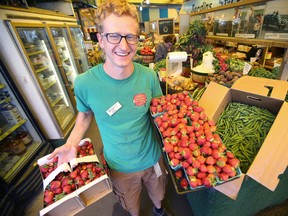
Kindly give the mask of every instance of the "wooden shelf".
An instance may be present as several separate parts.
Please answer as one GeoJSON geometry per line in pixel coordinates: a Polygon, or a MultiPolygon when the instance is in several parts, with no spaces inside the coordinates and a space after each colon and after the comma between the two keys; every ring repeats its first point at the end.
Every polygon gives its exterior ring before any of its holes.
{"type": "Polygon", "coordinates": [[[233,3],[221,6],[220,6],[213,8],[199,11],[191,13],[190,12],[190,16],[200,15],[202,14],[209,13],[217,11],[229,9],[238,7],[252,4],[259,3],[263,3],[268,1],[270,0],[244,0],[242,1],[233,3]]]}
{"type": "Polygon", "coordinates": [[[261,45],[269,47],[275,47],[288,48],[288,42],[286,41],[276,41],[260,39],[251,39],[247,40],[246,38],[239,38],[231,37],[213,36],[206,36],[206,39],[217,40],[229,41],[233,42],[237,42],[243,44],[254,44],[261,45]]]}

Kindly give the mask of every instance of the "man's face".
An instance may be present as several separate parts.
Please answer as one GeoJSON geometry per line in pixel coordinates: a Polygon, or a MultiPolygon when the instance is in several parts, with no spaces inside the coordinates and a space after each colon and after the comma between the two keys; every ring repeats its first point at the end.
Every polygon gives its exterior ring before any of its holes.
{"type": "Polygon", "coordinates": [[[100,38],[98,34],[99,43],[104,52],[106,56],[106,61],[105,63],[115,67],[125,67],[132,63],[133,57],[135,56],[137,48],[137,44],[128,44],[125,38],[121,39],[120,43],[116,44],[111,44],[113,43],[108,42],[107,37],[103,35],[110,33],[116,33],[122,36],[131,35],[138,35],[138,31],[139,25],[132,17],[128,16],[123,16],[119,17],[111,13],[103,22],[103,32],[100,38]]]}

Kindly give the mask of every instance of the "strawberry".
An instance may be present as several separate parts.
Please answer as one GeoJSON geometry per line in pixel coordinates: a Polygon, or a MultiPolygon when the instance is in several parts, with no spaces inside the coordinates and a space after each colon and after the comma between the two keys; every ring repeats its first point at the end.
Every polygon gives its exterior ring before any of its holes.
{"type": "Polygon", "coordinates": [[[229,179],[229,175],[227,173],[221,172],[219,175],[220,180],[227,181],[229,179]]]}
{"type": "Polygon", "coordinates": [[[196,175],[196,176],[198,179],[202,179],[206,177],[206,173],[200,172],[199,171],[196,175]]]}
{"type": "Polygon", "coordinates": [[[173,158],[170,162],[169,164],[172,166],[174,166],[174,167],[178,165],[179,163],[179,159],[175,158],[173,158]]]}
{"type": "Polygon", "coordinates": [[[193,176],[197,174],[198,173],[198,169],[191,166],[187,167],[189,168],[185,168],[187,169],[185,170],[188,176],[193,176]]]}
{"type": "Polygon", "coordinates": [[[84,179],[88,178],[88,171],[86,170],[81,170],[80,173],[81,178],[84,179]]]}
{"type": "Polygon", "coordinates": [[[212,154],[212,149],[210,147],[204,146],[202,147],[201,148],[201,152],[206,155],[207,155],[207,156],[212,154]]]}
{"type": "Polygon", "coordinates": [[[207,172],[210,173],[214,173],[215,171],[215,167],[213,165],[209,165],[205,167],[207,167],[207,172]]]}
{"type": "Polygon", "coordinates": [[[52,181],[50,184],[50,189],[53,189],[51,190],[56,189],[61,187],[61,182],[57,180],[56,181],[52,181]]]}
{"type": "Polygon", "coordinates": [[[229,165],[227,164],[222,168],[223,172],[224,172],[228,174],[232,172],[233,172],[233,168],[229,165]]]}
{"type": "Polygon", "coordinates": [[[166,153],[170,153],[171,152],[174,150],[174,146],[173,145],[169,143],[165,143],[163,149],[166,153]]]}
{"type": "Polygon", "coordinates": [[[51,189],[54,193],[56,195],[61,194],[63,191],[61,187],[58,188],[52,189],[51,189]]]}
{"type": "Polygon", "coordinates": [[[201,163],[199,164],[204,164],[206,160],[206,158],[202,155],[198,156],[196,159],[201,163]]]}
{"type": "Polygon", "coordinates": [[[212,156],[208,156],[206,159],[206,164],[210,165],[214,165],[216,161],[215,160],[212,156]]]}
{"type": "Polygon", "coordinates": [[[67,194],[70,194],[72,191],[71,185],[65,185],[63,188],[63,192],[67,194]]]}
{"type": "Polygon", "coordinates": [[[189,189],[188,188],[188,184],[189,184],[186,178],[182,178],[180,182],[181,187],[185,190],[189,189]]]}
{"type": "Polygon", "coordinates": [[[226,153],[227,158],[231,158],[231,159],[235,157],[235,156],[232,152],[228,151],[226,153]]]}
{"type": "Polygon", "coordinates": [[[195,168],[200,168],[201,164],[200,161],[196,160],[195,159],[192,163],[192,166],[195,168]]]}
{"type": "Polygon", "coordinates": [[[217,161],[216,162],[217,166],[221,167],[221,168],[225,166],[226,164],[226,159],[222,157],[220,159],[219,157],[217,161]]]}
{"type": "Polygon", "coordinates": [[[206,187],[212,187],[214,184],[213,180],[207,177],[204,177],[202,180],[202,184],[206,187]]]}
{"type": "Polygon", "coordinates": [[[194,188],[198,187],[198,184],[196,176],[193,176],[189,177],[189,183],[192,188],[194,188]]]}
{"type": "Polygon", "coordinates": [[[180,169],[176,171],[175,170],[175,175],[176,179],[181,179],[183,177],[183,173],[180,169]]]}
{"type": "Polygon", "coordinates": [[[41,166],[40,167],[40,171],[42,174],[48,172],[48,166],[49,165],[45,164],[41,166]]]}
{"type": "Polygon", "coordinates": [[[181,160],[180,165],[185,169],[191,165],[186,161],[182,161],[181,160]]]}
{"type": "Polygon", "coordinates": [[[52,203],[50,202],[54,201],[54,196],[55,196],[53,192],[48,190],[45,190],[48,192],[44,194],[44,202],[47,203],[52,203]]]}
{"type": "Polygon", "coordinates": [[[214,149],[212,151],[212,157],[216,159],[220,158],[221,156],[221,154],[218,150],[214,149]]]}
{"type": "Polygon", "coordinates": [[[191,150],[188,148],[184,148],[181,152],[181,154],[184,158],[185,159],[186,159],[191,156],[191,150]]]}
{"type": "Polygon", "coordinates": [[[231,158],[229,159],[228,160],[228,164],[235,168],[237,168],[238,167],[240,163],[239,159],[235,158],[231,158]]]}
{"type": "Polygon", "coordinates": [[[208,172],[207,166],[203,164],[201,164],[199,169],[201,173],[202,172],[204,173],[208,172]]]}
{"type": "Polygon", "coordinates": [[[75,179],[78,174],[78,170],[75,170],[73,171],[69,174],[70,178],[75,179]]]}

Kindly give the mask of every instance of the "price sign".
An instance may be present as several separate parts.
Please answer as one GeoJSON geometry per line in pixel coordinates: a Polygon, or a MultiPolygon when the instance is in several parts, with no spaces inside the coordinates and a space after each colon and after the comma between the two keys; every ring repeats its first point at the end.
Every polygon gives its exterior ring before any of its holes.
{"type": "Polygon", "coordinates": [[[162,19],[158,20],[159,35],[174,34],[174,23],[173,19],[162,19]]]}
{"type": "Polygon", "coordinates": [[[249,74],[247,73],[251,70],[252,66],[252,65],[246,62],[245,62],[243,70],[243,75],[249,74]]]}

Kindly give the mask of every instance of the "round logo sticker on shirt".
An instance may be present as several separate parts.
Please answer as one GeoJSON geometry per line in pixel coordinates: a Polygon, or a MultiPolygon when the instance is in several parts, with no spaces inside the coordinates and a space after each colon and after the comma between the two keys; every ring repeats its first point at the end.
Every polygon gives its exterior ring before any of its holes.
{"type": "Polygon", "coordinates": [[[145,94],[143,93],[138,93],[140,94],[136,94],[133,98],[133,102],[135,106],[142,106],[146,104],[147,100],[147,98],[145,94]]]}

